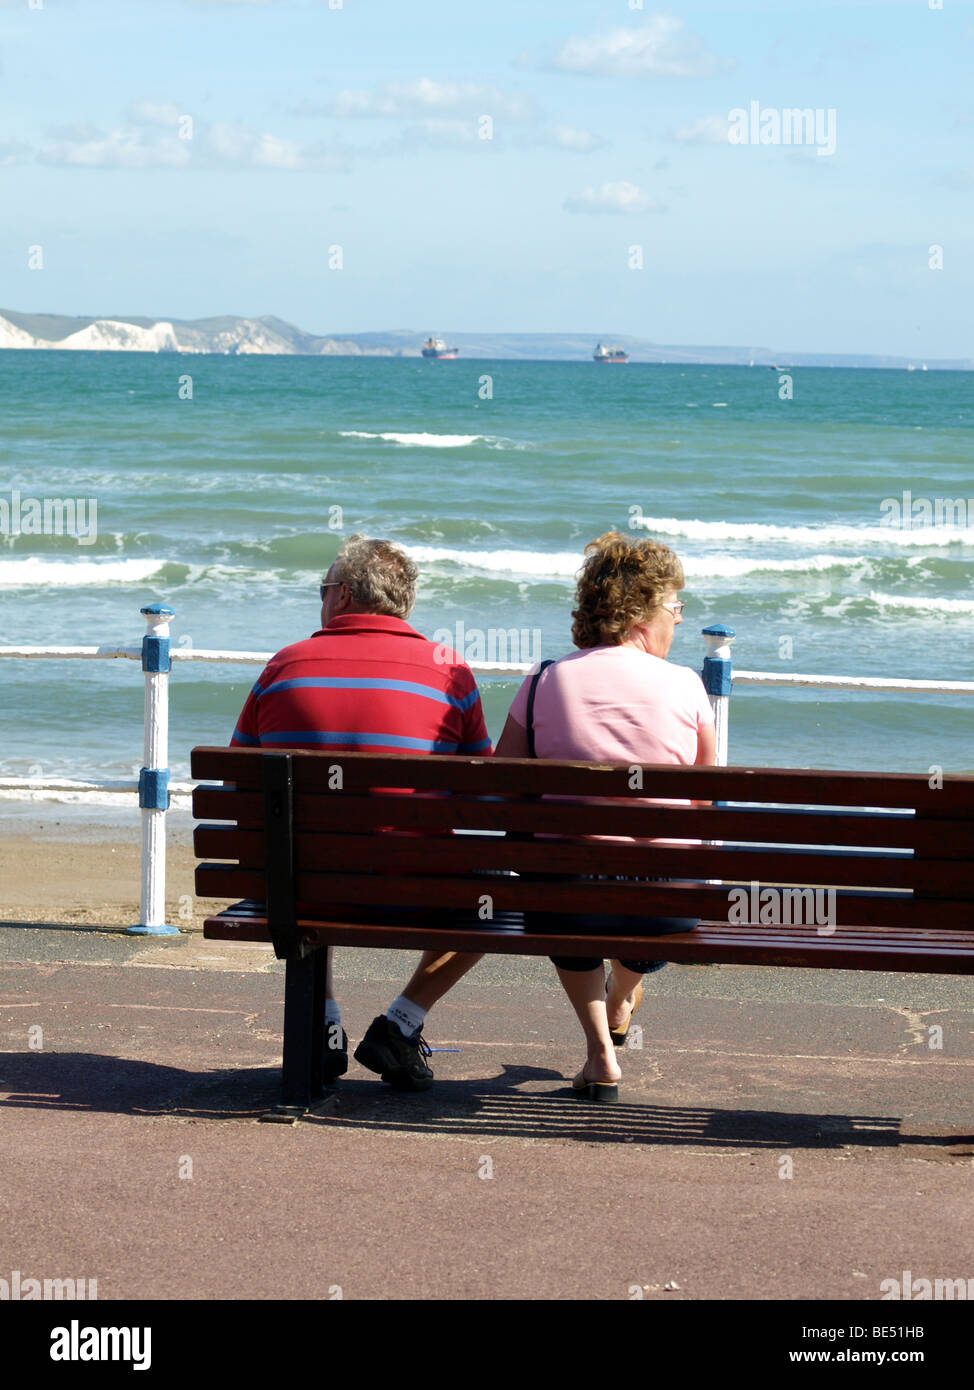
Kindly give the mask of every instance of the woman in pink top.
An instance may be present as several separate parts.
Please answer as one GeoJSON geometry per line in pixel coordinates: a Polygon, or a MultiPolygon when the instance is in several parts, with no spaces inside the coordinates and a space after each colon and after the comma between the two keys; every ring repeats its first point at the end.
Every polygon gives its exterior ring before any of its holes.
{"type": "MultiPolygon", "coordinates": [[[[556,759],[583,759],[631,764],[656,763],[712,765],[715,754],[714,717],[699,674],[666,661],[683,606],[677,597],[685,579],[679,558],[663,544],[611,531],[589,544],[579,578],[572,636],[578,650],[545,667],[537,680],[533,717],[535,756],[556,759]]],[[[602,960],[552,957],[584,1031],[588,1056],[572,1087],[591,1100],[617,1100],[620,1072],[613,1044],[624,1041],[631,1017],[642,997],[642,975],[663,966],[660,962],[614,961],[607,988],[602,960]]],[[[495,754],[506,757],[530,757],[527,722],[530,675],[514,700],[495,754]]],[[[695,920],[653,919],[661,933],[693,927],[695,920]]]]}

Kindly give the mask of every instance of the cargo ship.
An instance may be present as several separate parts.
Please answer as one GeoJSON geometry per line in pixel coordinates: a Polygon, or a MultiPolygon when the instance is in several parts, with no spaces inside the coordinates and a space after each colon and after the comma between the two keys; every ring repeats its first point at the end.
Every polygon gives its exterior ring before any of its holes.
{"type": "Polygon", "coordinates": [[[628,353],[619,346],[605,347],[599,342],[593,354],[593,361],[607,363],[624,363],[628,361],[628,353]]]}
{"type": "Polygon", "coordinates": [[[458,356],[458,349],[454,347],[448,347],[443,339],[431,336],[423,346],[422,351],[422,357],[438,360],[455,360],[458,356]]]}

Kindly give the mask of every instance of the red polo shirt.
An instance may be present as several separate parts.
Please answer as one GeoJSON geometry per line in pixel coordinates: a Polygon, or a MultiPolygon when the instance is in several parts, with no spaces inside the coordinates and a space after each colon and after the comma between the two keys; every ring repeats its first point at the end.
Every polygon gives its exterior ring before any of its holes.
{"type": "Polygon", "coordinates": [[[232,746],[290,747],[386,753],[488,754],[493,752],[484,721],[479,692],[472,671],[450,648],[438,647],[397,617],[372,614],[343,614],[308,639],[280,650],[269,662],[248,697],[231,741],[232,746]]]}

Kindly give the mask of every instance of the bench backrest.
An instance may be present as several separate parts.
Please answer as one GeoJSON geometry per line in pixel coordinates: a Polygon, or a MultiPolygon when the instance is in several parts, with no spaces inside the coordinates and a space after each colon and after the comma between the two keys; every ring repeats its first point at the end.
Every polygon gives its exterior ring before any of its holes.
{"type": "Polygon", "coordinates": [[[834,927],[974,929],[974,777],[946,776],[934,787],[924,775],[788,769],[633,766],[523,759],[196,748],[192,755],[192,776],[234,785],[198,787],[193,794],[196,818],[222,823],[196,827],[195,848],[201,859],[232,861],[199,865],[196,891],[207,897],[266,899],[278,924],[304,917],[351,919],[369,906],[475,909],[488,894],[492,909],[554,914],[610,913],[636,918],[650,913],[740,923],[781,921],[780,911],[820,910],[827,889],[834,927]],[[648,798],[698,799],[719,805],[656,804],[648,798]]]}

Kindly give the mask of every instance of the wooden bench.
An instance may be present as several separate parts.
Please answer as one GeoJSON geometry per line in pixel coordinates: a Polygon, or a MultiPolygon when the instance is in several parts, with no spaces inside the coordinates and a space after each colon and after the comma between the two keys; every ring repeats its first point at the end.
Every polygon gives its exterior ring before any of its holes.
{"type": "Polygon", "coordinates": [[[282,1090],[285,1112],[298,1114],[321,1095],[326,944],[378,947],[938,973],[974,973],[974,776],[946,776],[933,788],[925,776],[835,771],[613,765],[516,759],[204,748],[192,750],[193,777],[229,785],[197,786],[193,799],[197,825],[194,849],[203,862],[195,870],[199,896],[250,899],[205,920],[206,939],[271,943],[286,963],[282,1090]],[[640,935],[640,918],[650,914],[702,919],[697,930],[663,936],[640,935]],[[640,798],[694,798],[711,805],[656,804],[640,798]],[[597,929],[596,914],[612,914],[608,933],[597,929]],[[576,838],[595,835],[633,837],[633,841],[576,838]],[[664,836],[688,843],[645,843],[664,836]]]}

